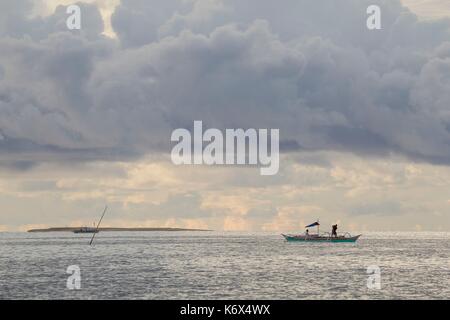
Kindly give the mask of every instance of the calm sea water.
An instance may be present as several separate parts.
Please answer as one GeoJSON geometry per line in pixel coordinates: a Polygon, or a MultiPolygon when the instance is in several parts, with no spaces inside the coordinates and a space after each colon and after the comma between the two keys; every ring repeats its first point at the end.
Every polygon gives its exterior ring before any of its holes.
{"type": "Polygon", "coordinates": [[[179,232],[104,232],[98,234],[94,247],[88,246],[90,236],[67,233],[0,233],[0,298],[5,299],[418,299],[450,299],[450,233],[367,233],[355,244],[320,244],[286,243],[279,234],[256,233],[179,232]],[[65,286],[69,276],[66,272],[69,265],[79,265],[81,272],[81,290],[70,290],[65,286]],[[381,290],[367,288],[367,267],[371,265],[378,265],[381,271],[381,290]]]}

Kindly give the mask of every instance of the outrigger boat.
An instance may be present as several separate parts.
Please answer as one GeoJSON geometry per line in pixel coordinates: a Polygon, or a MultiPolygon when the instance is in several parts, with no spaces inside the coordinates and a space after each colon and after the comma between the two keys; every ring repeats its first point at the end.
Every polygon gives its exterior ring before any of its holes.
{"type": "Polygon", "coordinates": [[[74,228],[73,233],[97,233],[100,231],[97,228],[93,227],[81,227],[77,229],[75,229],[74,228]]]}
{"type": "Polygon", "coordinates": [[[319,227],[320,225],[318,221],[304,227],[307,228],[317,226],[317,234],[311,234],[307,233],[300,235],[283,234],[281,235],[289,242],[299,241],[302,242],[342,242],[353,243],[357,241],[361,235],[361,234],[354,236],[347,232],[343,234],[339,235],[340,234],[332,235],[328,232],[320,234],[319,231],[319,227]]]}

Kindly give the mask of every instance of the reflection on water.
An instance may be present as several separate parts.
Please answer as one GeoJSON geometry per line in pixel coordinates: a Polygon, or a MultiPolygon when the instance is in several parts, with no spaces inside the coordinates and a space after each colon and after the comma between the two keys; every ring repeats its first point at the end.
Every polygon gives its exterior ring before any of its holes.
{"type": "Polygon", "coordinates": [[[367,233],[355,244],[311,243],[287,243],[278,234],[260,233],[174,232],[104,232],[99,234],[93,247],[88,246],[90,235],[76,235],[69,233],[0,233],[0,299],[168,299],[410,299],[414,298],[437,299],[449,299],[450,233],[367,233]],[[66,271],[69,265],[79,265],[81,272],[81,290],[68,290],[65,285],[69,275],[66,271]],[[381,290],[368,290],[367,285],[367,268],[370,264],[381,267],[381,290]]]}

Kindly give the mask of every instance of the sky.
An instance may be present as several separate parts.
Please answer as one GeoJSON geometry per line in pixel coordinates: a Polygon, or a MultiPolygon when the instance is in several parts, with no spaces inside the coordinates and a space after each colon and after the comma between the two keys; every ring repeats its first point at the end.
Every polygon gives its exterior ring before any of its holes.
{"type": "Polygon", "coordinates": [[[82,14],[82,30],[68,30],[66,8],[73,1],[59,0],[10,0],[0,2],[0,231],[22,231],[38,227],[91,225],[107,203],[110,207],[103,226],[208,228],[216,230],[285,232],[300,229],[319,218],[323,225],[339,224],[342,231],[450,231],[450,6],[446,0],[281,0],[94,0],[79,2],[82,14]],[[172,131],[177,128],[191,128],[194,120],[201,120],[208,128],[280,128],[280,172],[273,176],[260,176],[258,168],[241,166],[175,166],[170,159],[172,131]],[[373,3],[381,7],[381,30],[368,30],[366,8],[373,3]]]}

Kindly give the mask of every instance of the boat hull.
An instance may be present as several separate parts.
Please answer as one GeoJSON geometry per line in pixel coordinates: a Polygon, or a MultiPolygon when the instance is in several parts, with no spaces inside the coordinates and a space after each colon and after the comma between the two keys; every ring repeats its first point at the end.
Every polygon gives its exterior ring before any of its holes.
{"type": "Polygon", "coordinates": [[[343,243],[353,243],[357,241],[361,235],[354,236],[350,237],[335,237],[315,236],[293,235],[286,235],[282,234],[283,237],[289,242],[322,242],[343,243]]]}
{"type": "Polygon", "coordinates": [[[77,234],[82,233],[86,233],[91,234],[100,232],[99,231],[98,229],[88,228],[83,228],[74,230],[73,229],[73,233],[77,234]]]}
{"type": "Polygon", "coordinates": [[[73,231],[73,233],[78,234],[89,234],[98,233],[98,231],[73,231]]]}

